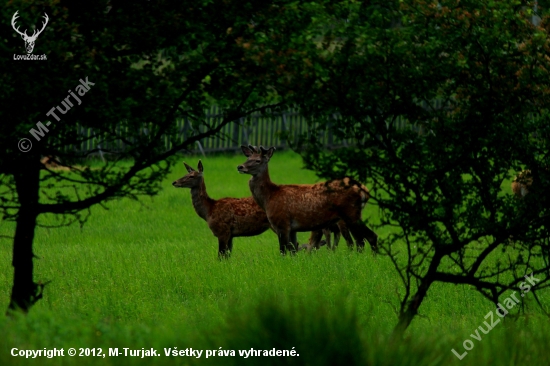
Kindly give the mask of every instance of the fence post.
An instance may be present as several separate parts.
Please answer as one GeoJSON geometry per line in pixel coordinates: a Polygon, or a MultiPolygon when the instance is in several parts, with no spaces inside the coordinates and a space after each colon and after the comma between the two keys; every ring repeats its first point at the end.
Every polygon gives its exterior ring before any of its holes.
{"type": "Polygon", "coordinates": [[[237,121],[235,121],[233,130],[232,143],[234,145],[236,145],[235,148],[238,148],[240,142],[239,140],[240,130],[240,126],[242,122],[242,117],[237,121]]]}
{"type": "Polygon", "coordinates": [[[333,140],[332,125],[333,125],[332,121],[335,117],[334,113],[329,120],[329,121],[327,124],[327,144],[329,148],[332,148],[333,146],[333,140]]]}
{"type": "MultiPolygon", "coordinates": [[[[282,132],[287,132],[287,137],[288,137],[290,133],[288,128],[286,116],[287,112],[286,111],[282,113],[282,132]]],[[[283,147],[285,148],[287,139],[283,138],[281,141],[283,147]]]]}

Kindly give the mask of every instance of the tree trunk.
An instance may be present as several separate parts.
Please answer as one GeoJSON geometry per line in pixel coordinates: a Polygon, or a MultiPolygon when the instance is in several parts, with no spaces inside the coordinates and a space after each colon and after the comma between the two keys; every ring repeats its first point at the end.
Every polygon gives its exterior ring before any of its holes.
{"type": "Polygon", "coordinates": [[[27,313],[31,306],[41,298],[44,284],[36,284],[33,280],[33,258],[34,256],[32,248],[36,223],[38,214],[39,178],[40,171],[38,166],[26,166],[14,175],[20,207],[16,221],[16,227],[13,246],[13,255],[12,264],[14,268],[14,278],[8,313],[18,310],[27,313]]]}
{"type": "Polygon", "coordinates": [[[436,273],[442,257],[442,253],[436,250],[429,267],[428,271],[422,280],[416,292],[410,301],[406,305],[404,311],[401,312],[397,325],[394,327],[391,338],[395,341],[401,339],[404,333],[414,318],[418,313],[418,309],[425,298],[429,289],[435,278],[436,273]]]}
{"type": "Polygon", "coordinates": [[[404,311],[400,314],[399,319],[397,325],[393,328],[392,339],[401,339],[404,333],[414,318],[418,314],[418,310],[427,293],[427,291],[431,283],[424,285],[419,288],[411,300],[407,304],[404,311]]]}

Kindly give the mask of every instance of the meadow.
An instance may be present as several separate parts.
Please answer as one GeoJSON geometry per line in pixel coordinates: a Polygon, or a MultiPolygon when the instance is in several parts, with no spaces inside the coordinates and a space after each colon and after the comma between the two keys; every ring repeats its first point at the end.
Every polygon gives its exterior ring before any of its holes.
{"type": "MultiPolygon", "coordinates": [[[[182,160],[195,167],[199,157],[186,156],[179,159],[159,195],[136,202],[131,200],[109,201],[106,210],[99,206],[93,208],[91,217],[82,228],[76,225],[55,229],[38,228],[35,237],[35,280],[49,281],[44,296],[27,316],[12,318],[0,317],[0,365],[55,365],[92,364],[111,365],[158,364],[197,365],[285,364],[292,365],[545,365],[550,359],[545,348],[549,342],[548,319],[528,293],[523,300],[525,314],[518,315],[518,307],[479,341],[473,340],[474,348],[460,361],[452,352],[453,347],[460,355],[464,352],[463,343],[485,320],[485,315],[495,307],[470,287],[435,284],[401,343],[388,338],[397,320],[398,295],[402,288],[391,262],[385,256],[348,251],[343,238],[336,252],[326,250],[283,257],[279,254],[277,237],[270,231],[256,237],[234,239],[234,253],[229,260],[219,261],[217,257],[217,241],[205,223],[194,211],[188,189],[172,187],[172,182],[185,174],[182,160]],[[12,357],[10,352],[14,347],[19,349],[70,348],[101,348],[105,354],[109,348],[156,349],[162,356],[147,358],[118,356],[39,358],[12,357]],[[238,350],[264,349],[295,350],[299,357],[240,357],[238,350]],[[165,356],[164,349],[216,350],[214,357],[165,356]],[[235,350],[236,356],[217,356],[220,350],[235,350]]],[[[246,159],[241,155],[202,156],[206,187],[211,198],[249,196],[248,175],[238,175],[236,167],[246,159]]],[[[270,176],[276,183],[315,183],[315,173],[302,169],[301,157],[289,152],[276,152],[270,163],[270,176]]],[[[7,308],[13,272],[11,265],[11,240],[0,238],[0,304],[7,308]]],[[[367,204],[362,216],[369,222],[377,223],[377,206],[367,204]]],[[[13,224],[1,223],[0,235],[13,235],[13,224]]],[[[299,242],[306,242],[310,233],[300,233],[299,242]]],[[[386,232],[382,229],[376,232],[383,238],[386,232]]],[[[46,223],[52,218],[43,217],[41,222],[46,223]]]]}

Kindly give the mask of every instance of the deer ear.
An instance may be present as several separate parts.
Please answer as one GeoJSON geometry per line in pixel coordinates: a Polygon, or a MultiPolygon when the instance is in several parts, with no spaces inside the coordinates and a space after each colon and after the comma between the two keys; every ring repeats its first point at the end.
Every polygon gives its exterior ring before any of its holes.
{"type": "Polygon", "coordinates": [[[203,165],[201,160],[199,160],[198,165],[198,170],[201,174],[203,171],[203,165]]]}
{"type": "Polygon", "coordinates": [[[195,171],[192,167],[187,164],[188,163],[183,162],[184,165],[188,172],[190,173],[194,171],[195,171]]]}
{"type": "Polygon", "coordinates": [[[261,155],[266,157],[268,160],[272,157],[275,150],[275,147],[272,147],[267,150],[261,146],[260,145],[261,155]]]}
{"type": "Polygon", "coordinates": [[[250,148],[243,145],[241,145],[241,149],[245,156],[249,157],[250,156],[254,153],[253,149],[251,150],[250,148]]]}

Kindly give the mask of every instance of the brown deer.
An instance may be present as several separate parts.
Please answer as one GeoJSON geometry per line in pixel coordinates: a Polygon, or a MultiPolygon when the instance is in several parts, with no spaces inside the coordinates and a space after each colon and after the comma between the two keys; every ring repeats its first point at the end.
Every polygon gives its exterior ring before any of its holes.
{"type": "Polygon", "coordinates": [[[288,250],[295,252],[297,248],[296,232],[319,230],[337,222],[343,220],[356,240],[358,252],[363,250],[365,239],[369,242],[373,250],[377,252],[377,235],[364,224],[361,219],[361,212],[369,197],[368,189],[360,183],[350,178],[338,179],[312,185],[277,185],[270,180],[268,169],[268,164],[275,150],[274,146],[267,150],[260,146],[259,150],[250,145],[240,147],[248,160],[236,168],[240,173],[252,175],[249,184],[252,195],[261,208],[265,210],[270,223],[279,238],[279,249],[283,255],[288,250]]]}
{"type": "Polygon", "coordinates": [[[521,198],[529,193],[529,189],[533,182],[533,178],[532,174],[530,170],[523,170],[513,179],[511,186],[513,192],[516,197],[521,198]]]}
{"type": "Polygon", "coordinates": [[[264,232],[270,228],[270,224],[264,212],[256,203],[252,197],[242,198],[224,198],[217,200],[210,198],[207,193],[203,175],[203,164],[199,159],[198,172],[184,162],[188,174],[172,183],[174,187],[180,187],[191,188],[192,203],[197,214],[206,221],[211,231],[218,239],[219,246],[218,251],[219,257],[227,257],[233,249],[233,237],[255,236],[264,232]]]}
{"type": "MultiPolygon", "coordinates": [[[[259,235],[270,228],[270,224],[264,211],[258,205],[252,197],[242,198],[224,198],[217,200],[210,198],[207,193],[203,175],[203,164],[199,159],[197,171],[187,164],[183,163],[189,173],[172,183],[174,187],[191,188],[192,203],[197,214],[206,221],[213,234],[217,237],[219,246],[218,251],[219,257],[228,257],[233,248],[233,237],[254,236],[259,235]]],[[[322,235],[321,231],[312,233],[312,237],[321,239],[322,235]]]]}
{"type": "Polygon", "coordinates": [[[59,158],[55,156],[44,156],[40,159],[40,163],[44,166],[40,168],[43,169],[47,169],[45,168],[52,169],[56,169],[61,168],[61,162],[59,158]]]}

